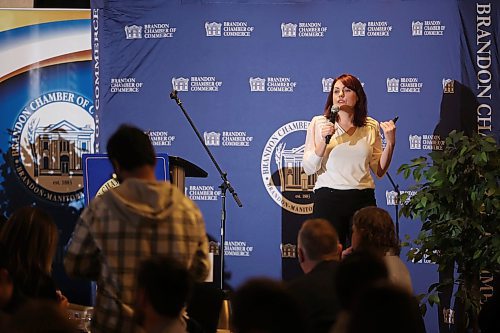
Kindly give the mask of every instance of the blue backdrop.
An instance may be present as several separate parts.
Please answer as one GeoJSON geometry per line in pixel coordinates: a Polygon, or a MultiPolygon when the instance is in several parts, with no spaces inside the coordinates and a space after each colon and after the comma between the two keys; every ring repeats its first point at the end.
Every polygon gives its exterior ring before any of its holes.
{"type": "MultiPolygon", "coordinates": [[[[238,193],[243,203],[241,209],[228,197],[226,258],[229,286],[235,286],[251,276],[261,275],[289,279],[298,273],[295,255],[296,232],[311,211],[310,193],[315,179],[304,175],[300,165],[307,124],[314,115],[321,114],[332,79],[343,73],[352,73],[361,80],[368,97],[369,115],[381,121],[399,116],[396,149],[390,172],[402,191],[408,191],[410,185],[395,174],[397,167],[413,158],[441,148],[445,136],[452,129],[475,130],[498,136],[498,47],[498,3],[483,1],[340,1],[275,1],[271,4],[261,1],[150,1],[143,3],[132,1],[92,1],[95,93],[95,104],[99,106],[101,144],[123,122],[133,123],[148,131],[158,151],[181,156],[199,165],[209,173],[208,179],[191,179],[186,186],[186,194],[198,203],[205,216],[209,233],[215,238],[219,238],[220,195],[218,174],[177,105],[169,99],[169,92],[175,89],[188,112],[238,193]]],[[[436,268],[430,263],[408,264],[417,292],[424,292],[430,283],[437,280],[436,268]]],[[[392,185],[385,178],[377,182],[377,203],[394,214],[394,193],[392,185]]],[[[401,219],[401,234],[415,236],[420,228],[420,222],[401,219]]]]}

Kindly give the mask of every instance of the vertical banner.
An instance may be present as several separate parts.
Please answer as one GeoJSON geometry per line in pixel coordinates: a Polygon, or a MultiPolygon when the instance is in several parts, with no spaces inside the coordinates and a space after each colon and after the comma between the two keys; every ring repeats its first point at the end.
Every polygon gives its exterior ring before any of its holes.
{"type": "Polygon", "coordinates": [[[2,213],[8,216],[20,206],[34,205],[48,212],[54,219],[60,231],[58,250],[54,265],[54,276],[64,293],[72,297],[71,302],[90,303],[88,285],[77,288],[69,283],[63,271],[62,262],[63,248],[71,234],[83,204],[83,190],[82,153],[93,153],[98,139],[92,91],[89,33],[90,23],[88,10],[0,10],[0,102],[2,106],[0,140],[0,202],[2,213]]]}
{"type": "Polygon", "coordinates": [[[500,72],[499,43],[500,5],[497,1],[458,1],[461,19],[461,57],[463,61],[462,81],[463,85],[469,88],[471,93],[478,102],[475,110],[477,125],[476,131],[486,135],[493,135],[500,143],[500,120],[498,114],[500,107],[500,72]]]}

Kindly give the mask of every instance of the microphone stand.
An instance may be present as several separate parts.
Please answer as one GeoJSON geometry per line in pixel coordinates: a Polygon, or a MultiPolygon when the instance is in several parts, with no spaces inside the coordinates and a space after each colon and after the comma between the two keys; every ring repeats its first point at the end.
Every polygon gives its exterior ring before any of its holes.
{"type": "Polygon", "coordinates": [[[220,287],[223,292],[224,290],[224,266],[225,244],[225,236],[226,214],[226,191],[229,190],[238,206],[242,208],[242,204],[237,194],[227,179],[227,173],[222,171],[222,170],[204,141],[200,133],[192,120],[184,108],[177,94],[177,90],[173,90],[170,94],[170,98],[175,100],[197,136],[202,145],[208,154],[212,162],[218,171],[223,182],[219,187],[221,190],[222,207],[221,214],[221,227],[220,231],[221,235],[220,258],[220,287]]]}
{"type": "Polygon", "coordinates": [[[397,193],[395,209],[396,213],[395,218],[395,223],[396,233],[399,241],[399,210],[400,194],[399,185],[395,184],[389,172],[386,172],[386,174],[389,180],[393,187],[395,192],[397,193]]]}

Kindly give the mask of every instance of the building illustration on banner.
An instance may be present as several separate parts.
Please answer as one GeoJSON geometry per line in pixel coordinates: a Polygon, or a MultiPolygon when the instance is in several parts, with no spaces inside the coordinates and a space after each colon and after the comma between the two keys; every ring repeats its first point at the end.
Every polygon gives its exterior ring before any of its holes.
{"type": "Polygon", "coordinates": [[[293,38],[297,36],[297,24],[289,23],[281,23],[281,36],[284,38],[293,38]]]}
{"type": "Polygon", "coordinates": [[[220,146],[220,138],[221,134],[217,132],[212,132],[204,132],[204,140],[206,145],[209,146],[220,146]]]}
{"type": "Polygon", "coordinates": [[[310,121],[294,121],[286,124],[279,128],[269,139],[263,151],[261,162],[261,174],[264,185],[268,193],[275,202],[284,209],[293,213],[301,215],[311,214],[313,205],[311,195],[317,176],[305,174],[302,167],[302,159],[304,151],[304,136],[296,134],[305,134],[310,121]],[[289,149],[286,149],[287,143],[292,143],[300,142],[300,146],[289,149]]]}
{"type": "Polygon", "coordinates": [[[316,175],[309,176],[304,173],[302,167],[302,157],[303,159],[305,145],[287,150],[285,149],[286,143],[282,142],[276,147],[275,158],[278,169],[282,191],[312,191],[316,175]],[[311,185],[311,180],[313,181],[311,185]]]}
{"type": "Polygon", "coordinates": [[[18,115],[12,130],[11,141],[11,150],[14,169],[22,182],[31,192],[47,200],[59,202],[69,202],[80,199],[83,195],[83,175],[82,154],[95,152],[96,128],[93,112],[93,103],[88,99],[73,92],[61,91],[56,91],[41,95],[30,102],[25,107],[18,115]]]}
{"type": "Polygon", "coordinates": [[[282,258],[296,258],[297,256],[297,246],[293,244],[288,243],[286,244],[282,244],[280,245],[281,253],[282,258]]]}
{"type": "Polygon", "coordinates": [[[322,84],[323,92],[328,93],[330,92],[334,79],[332,78],[322,78],[322,84]]]}
{"type": "Polygon", "coordinates": [[[453,94],[454,92],[454,82],[456,82],[452,79],[444,79],[444,78],[442,79],[443,93],[448,94],[453,94]]]}
{"type": "Polygon", "coordinates": [[[182,77],[178,78],[173,77],[171,81],[172,83],[172,87],[174,90],[186,92],[189,91],[189,80],[190,79],[182,77]]]}
{"type": "Polygon", "coordinates": [[[221,35],[222,28],[222,24],[217,22],[213,22],[209,23],[210,22],[205,22],[205,26],[206,34],[207,37],[220,37],[221,35]]]}
{"type": "Polygon", "coordinates": [[[55,124],[51,124],[45,127],[36,127],[34,132],[35,142],[34,150],[32,151],[34,158],[34,176],[44,175],[48,176],[65,175],[82,175],[81,155],[88,152],[90,148],[94,131],[87,123],[84,128],[80,128],[65,120],[55,124]]]}
{"type": "Polygon", "coordinates": [[[142,39],[142,26],[134,25],[130,25],[132,26],[125,26],[124,28],[126,36],[126,39],[142,39]]]}
{"type": "Polygon", "coordinates": [[[399,80],[395,78],[387,78],[386,82],[387,86],[387,92],[390,93],[395,93],[399,92],[399,80]]]}
{"type": "Polygon", "coordinates": [[[352,28],[352,35],[355,37],[364,37],[366,34],[366,23],[360,22],[352,22],[351,26],[352,28]]]}
{"type": "Polygon", "coordinates": [[[422,149],[422,136],[416,135],[409,135],[409,148],[412,150],[417,150],[422,149]]]}
{"type": "Polygon", "coordinates": [[[412,21],[412,36],[422,36],[423,34],[423,22],[417,21],[412,21]]]}
{"type": "Polygon", "coordinates": [[[251,77],[249,78],[250,90],[253,92],[263,92],[265,91],[266,83],[266,79],[258,77],[255,78],[251,77]]]}
{"type": "Polygon", "coordinates": [[[398,195],[396,191],[387,191],[386,189],[386,203],[388,206],[393,205],[397,205],[399,200],[398,195]]]}

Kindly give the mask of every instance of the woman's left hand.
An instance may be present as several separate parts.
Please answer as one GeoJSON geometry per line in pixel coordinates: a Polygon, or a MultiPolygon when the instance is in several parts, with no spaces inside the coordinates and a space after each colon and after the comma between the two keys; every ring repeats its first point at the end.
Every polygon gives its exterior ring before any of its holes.
{"type": "Polygon", "coordinates": [[[384,134],[384,136],[386,140],[386,144],[388,144],[394,146],[395,144],[396,131],[396,127],[393,121],[391,120],[389,121],[380,123],[380,126],[384,134]]]}

